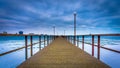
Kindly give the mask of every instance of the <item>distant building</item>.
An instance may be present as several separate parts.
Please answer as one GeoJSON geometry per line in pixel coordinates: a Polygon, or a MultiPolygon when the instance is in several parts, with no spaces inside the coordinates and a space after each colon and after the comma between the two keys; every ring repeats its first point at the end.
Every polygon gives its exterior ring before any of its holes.
{"type": "Polygon", "coordinates": [[[23,34],[23,31],[19,31],[19,34],[23,34]]]}
{"type": "Polygon", "coordinates": [[[29,33],[29,35],[34,35],[34,33],[29,33]]]}
{"type": "Polygon", "coordinates": [[[7,32],[5,31],[3,31],[3,34],[7,34],[7,32]]]}

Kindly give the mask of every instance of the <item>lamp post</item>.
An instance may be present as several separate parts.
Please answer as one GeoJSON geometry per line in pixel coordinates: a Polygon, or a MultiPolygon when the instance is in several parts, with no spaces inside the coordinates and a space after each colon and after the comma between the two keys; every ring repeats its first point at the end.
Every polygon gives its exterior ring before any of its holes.
{"type": "Polygon", "coordinates": [[[76,39],[76,12],[74,12],[74,45],[76,45],[76,41],[75,43],[76,39]]]}

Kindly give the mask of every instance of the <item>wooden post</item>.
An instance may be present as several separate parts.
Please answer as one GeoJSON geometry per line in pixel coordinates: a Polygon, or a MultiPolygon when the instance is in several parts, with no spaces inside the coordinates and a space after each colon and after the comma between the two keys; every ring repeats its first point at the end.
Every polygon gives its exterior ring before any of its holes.
{"type": "Polygon", "coordinates": [[[32,36],[30,36],[30,37],[31,49],[30,47],[31,51],[31,57],[33,54],[33,42],[32,44],[33,40],[32,42],[32,36]]]}
{"type": "Polygon", "coordinates": [[[92,56],[94,56],[94,35],[92,35],[92,56]]]}
{"type": "Polygon", "coordinates": [[[27,45],[27,36],[25,36],[25,60],[27,60],[28,56],[27,45]]]}
{"type": "Polygon", "coordinates": [[[84,50],[84,36],[82,36],[82,50],[84,50]]]}
{"type": "Polygon", "coordinates": [[[100,59],[100,35],[98,35],[98,57],[97,55],[99,61],[100,59]]]}
{"type": "Polygon", "coordinates": [[[39,52],[41,49],[41,36],[39,36],[39,52]]]}

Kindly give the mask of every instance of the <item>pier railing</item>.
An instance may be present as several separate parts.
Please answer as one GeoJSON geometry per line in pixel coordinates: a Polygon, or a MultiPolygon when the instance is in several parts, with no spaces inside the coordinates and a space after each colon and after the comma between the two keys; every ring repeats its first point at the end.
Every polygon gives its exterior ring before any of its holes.
{"type": "Polygon", "coordinates": [[[66,38],[69,42],[73,43],[73,44],[78,43],[75,45],[79,47],[79,42],[83,43],[82,44],[82,50],[84,50],[84,45],[87,44],[91,45],[92,46],[91,50],[92,48],[92,53],[91,51],[93,57],[94,55],[94,46],[97,47],[97,59],[101,60],[100,59],[100,48],[102,48],[110,51],[115,52],[120,54],[120,51],[118,50],[113,49],[102,46],[101,46],[100,42],[101,44],[101,36],[115,36],[120,37],[120,34],[90,34],[86,35],[77,35],[75,38],[76,38],[75,40],[74,37],[75,36],[66,36],[66,38]],[[91,43],[86,42],[85,39],[86,36],[91,36],[92,37],[91,40],[92,40],[91,43]],[[95,43],[95,36],[97,36],[97,45],[95,45],[94,41],[95,43]],[[82,40],[80,41],[79,37],[81,36],[82,40]],[[74,43],[74,39],[75,41],[77,42],[74,43]]]}
{"type": "MultiPolygon", "coordinates": [[[[101,44],[101,36],[115,36],[120,37],[120,34],[91,34],[87,35],[76,35],[76,37],[72,36],[74,35],[69,35],[61,36],[67,39],[68,41],[72,43],[72,41],[74,45],[74,40],[76,41],[76,46],[80,47],[79,46],[79,42],[83,43],[82,44],[82,50],[84,50],[84,45],[87,44],[91,45],[92,47],[91,46],[92,52],[91,51],[93,57],[94,55],[94,47],[97,47],[97,58],[100,59],[100,48],[102,48],[110,51],[115,52],[120,54],[120,51],[118,50],[113,49],[102,46],[101,46],[100,42],[101,44]],[[92,39],[91,43],[86,42],[85,39],[86,36],[91,36],[91,41],[92,39]],[[97,36],[97,46],[95,43],[95,36],[97,36]],[[82,39],[81,41],[79,38],[80,36],[82,39]],[[77,38],[75,39],[73,38],[77,38]]],[[[24,34],[23,35],[17,34],[0,34],[0,36],[6,36],[4,37],[11,36],[24,36],[25,44],[25,45],[19,48],[8,51],[0,54],[0,56],[1,56],[14,52],[19,50],[25,48],[25,58],[27,61],[28,57],[28,47],[30,47],[30,56],[34,55],[33,54],[33,47],[35,44],[39,44],[39,52],[41,49],[41,43],[45,44],[44,45],[45,48],[45,45],[49,45],[57,36],[58,38],[57,34],[56,36],[52,35],[34,35],[36,34],[32,35],[24,34]],[[39,42],[33,43],[33,36],[38,36],[39,40],[37,41],[39,42]],[[30,43],[28,46],[28,36],[30,37],[29,41],[30,39],[30,43]]]]}
{"type": "Polygon", "coordinates": [[[33,47],[35,44],[39,44],[39,51],[43,48],[41,46],[42,44],[41,43],[45,44],[44,45],[45,48],[45,45],[49,45],[55,38],[55,36],[51,35],[35,35],[21,34],[23,35],[17,34],[0,34],[0,36],[8,37],[9,36],[14,36],[12,37],[17,36],[23,36],[25,41],[24,40],[25,44],[25,45],[21,47],[11,50],[6,52],[0,53],[0,56],[3,56],[10,53],[15,52],[24,48],[25,48],[25,58],[27,61],[28,57],[28,47],[30,47],[30,56],[34,55],[33,54],[33,47]],[[37,36],[39,38],[38,42],[33,43],[33,36],[37,36]],[[30,39],[30,43],[28,46],[28,36],[30,37],[29,41],[30,39]]]}

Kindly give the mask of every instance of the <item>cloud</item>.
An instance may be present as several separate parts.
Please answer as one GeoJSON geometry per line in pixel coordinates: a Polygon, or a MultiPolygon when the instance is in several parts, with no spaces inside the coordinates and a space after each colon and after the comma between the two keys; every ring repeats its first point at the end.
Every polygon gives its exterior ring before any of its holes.
{"type": "MultiPolygon", "coordinates": [[[[32,31],[37,32],[37,31],[33,31],[39,29],[40,30],[50,31],[47,29],[50,28],[54,25],[55,25],[58,30],[62,32],[62,31],[66,29],[69,31],[73,29],[73,25],[74,19],[73,12],[76,11],[77,13],[77,29],[85,29],[87,34],[91,30],[95,32],[96,29],[99,29],[101,32],[103,27],[105,29],[109,29],[109,28],[114,30],[115,29],[119,30],[119,25],[120,19],[119,21],[120,15],[120,11],[119,7],[120,1],[116,0],[109,1],[109,0],[72,0],[57,0],[59,1],[53,0],[34,0],[36,1],[30,0],[19,0],[21,1],[14,0],[10,1],[6,0],[1,0],[0,3],[0,26],[3,26],[1,27],[0,28],[3,30],[7,30],[8,28],[9,27],[5,28],[5,26],[9,26],[10,28],[14,28],[10,30],[15,30],[19,28],[22,28],[27,32],[31,31],[28,29],[31,29],[32,31]],[[20,26],[17,28],[18,24],[20,26]],[[16,29],[15,28],[16,26],[16,29]]],[[[82,31],[84,32],[84,30],[79,30],[82,31]]]]}
{"type": "Polygon", "coordinates": [[[9,22],[16,24],[22,24],[22,22],[14,20],[4,19],[0,19],[0,23],[11,23],[9,22]]]}

